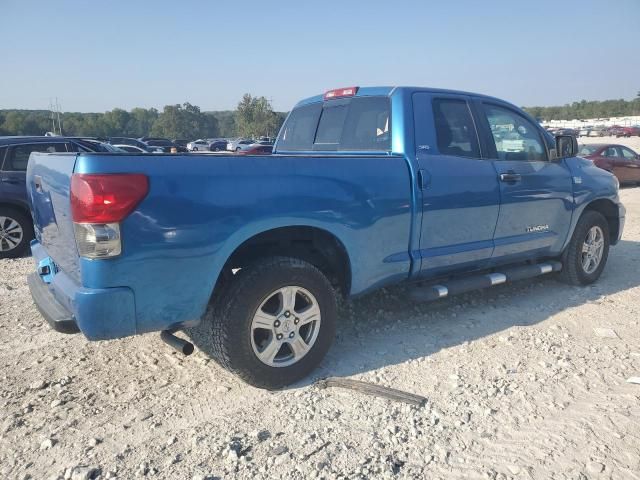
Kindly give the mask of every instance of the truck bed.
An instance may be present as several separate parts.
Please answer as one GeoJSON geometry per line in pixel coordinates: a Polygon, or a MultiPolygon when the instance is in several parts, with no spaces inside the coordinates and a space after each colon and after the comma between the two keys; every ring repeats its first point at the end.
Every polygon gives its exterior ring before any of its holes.
{"type": "Polygon", "coordinates": [[[197,321],[204,312],[221,269],[234,250],[246,240],[259,233],[279,228],[301,226],[318,228],[333,234],[350,254],[350,293],[356,294],[397,278],[408,276],[411,264],[408,250],[412,219],[410,175],[405,157],[389,155],[308,156],[302,155],[244,156],[95,154],[34,154],[30,161],[27,177],[34,213],[37,244],[34,250],[51,259],[58,270],[50,286],[63,303],[73,308],[79,303],[73,298],[65,302],[63,297],[77,295],[78,289],[103,290],[127,288],[131,290],[135,305],[135,325],[123,326],[107,313],[102,328],[88,334],[98,338],[110,338],[162,329],[197,321]],[[72,173],[128,173],[144,173],[149,179],[149,194],[122,223],[122,254],[116,258],[96,261],[78,257],[69,210],[69,184],[72,173]]]}

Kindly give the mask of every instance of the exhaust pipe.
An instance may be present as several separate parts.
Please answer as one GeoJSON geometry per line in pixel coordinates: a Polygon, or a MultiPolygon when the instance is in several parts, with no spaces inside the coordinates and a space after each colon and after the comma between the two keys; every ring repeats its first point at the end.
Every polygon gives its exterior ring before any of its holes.
{"type": "Polygon", "coordinates": [[[192,343],[185,340],[174,335],[175,330],[163,330],[160,334],[160,338],[167,344],[184,355],[186,356],[191,355],[194,351],[194,346],[192,343]]]}

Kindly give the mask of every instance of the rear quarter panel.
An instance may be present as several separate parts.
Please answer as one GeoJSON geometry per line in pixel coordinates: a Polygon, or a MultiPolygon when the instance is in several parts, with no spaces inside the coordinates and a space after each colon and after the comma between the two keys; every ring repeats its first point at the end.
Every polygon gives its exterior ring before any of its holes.
{"type": "Polygon", "coordinates": [[[119,258],[96,261],[81,259],[82,284],[91,288],[128,286],[135,291],[137,334],[199,319],[204,312],[216,280],[226,260],[239,245],[256,234],[283,226],[314,226],[329,231],[343,243],[349,256],[352,276],[351,293],[356,294],[409,274],[410,266],[408,251],[411,216],[409,173],[405,158],[397,156],[357,157],[252,156],[110,155],[83,154],[78,157],[75,172],[91,173],[142,172],[150,177],[150,193],[122,225],[123,253],[119,258]]]}

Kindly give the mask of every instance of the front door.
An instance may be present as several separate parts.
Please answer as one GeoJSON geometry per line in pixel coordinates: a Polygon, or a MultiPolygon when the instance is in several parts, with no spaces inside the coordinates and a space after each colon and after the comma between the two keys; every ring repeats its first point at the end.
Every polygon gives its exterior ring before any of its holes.
{"type": "Polygon", "coordinates": [[[541,128],[510,105],[481,101],[476,105],[486,143],[496,171],[500,186],[500,212],[494,237],[495,247],[493,258],[499,262],[559,254],[566,239],[571,221],[573,198],[573,184],[571,173],[563,160],[549,160],[541,128]]]}
{"type": "Polygon", "coordinates": [[[422,92],[413,94],[416,154],[419,170],[418,181],[422,196],[422,218],[420,242],[421,273],[426,275],[481,268],[490,261],[493,251],[493,234],[497,223],[499,208],[499,188],[496,173],[491,161],[483,160],[477,133],[469,103],[469,98],[463,95],[443,95],[422,92]]]}

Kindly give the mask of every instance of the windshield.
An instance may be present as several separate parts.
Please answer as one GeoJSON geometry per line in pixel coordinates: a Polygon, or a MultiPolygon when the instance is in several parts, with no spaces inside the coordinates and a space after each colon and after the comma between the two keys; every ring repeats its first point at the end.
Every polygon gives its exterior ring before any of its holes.
{"type": "Polygon", "coordinates": [[[391,143],[390,138],[390,103],[388,97],[354,97],[352,98],[340,99],[306,105],[294,109],[284,124],[278,143],[278,151],[389,151],[391,143]]]}
{"type": "Polygon", "coordinates": [[[590,155],[594,153],[598,150],[599,146],[587,145],[582,145],[579,150],[579,151],[578,155],[590,155]]]}

